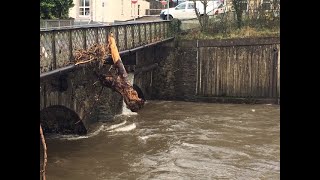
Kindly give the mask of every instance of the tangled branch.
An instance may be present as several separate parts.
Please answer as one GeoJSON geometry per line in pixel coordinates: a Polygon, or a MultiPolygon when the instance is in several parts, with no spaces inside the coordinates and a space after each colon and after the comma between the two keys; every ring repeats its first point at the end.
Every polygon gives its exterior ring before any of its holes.
{"type": "Polygon", "coordinates": [[[82,49],[75,51],[74,55],[75,65],[87,63],[93,61],[98,61],[102,64],[104,63],[109,53],[109,51],[106,44],[93,44],[88,50],[82,49]]]}
{"type": "Polygon", "coordinates": [[[46,168],[47,158],[47,149],[44,136],[43,133],[43,131],[41,125],[40,126],[40,134],[41,138],[44,151],[44,160],[43,169],[39,172],[42,172],[42,179],[45,180],[46,180],[45,172],[46,168]]]}
{"type": "Polygon", "coordinates": [[[102,85],[112,89],[122,95],[123,98],[125,103],[126,103],[128,110],[129,108],[132,112],[136,112],[138,111],[144,106],[145,100],[139,97],[139,95],[135,89],[129,83],[119,76],[114,77],[112,74],[108,73],[109,74],[96,74],[96,75],[101,83],[102,83],[102,85]]]}

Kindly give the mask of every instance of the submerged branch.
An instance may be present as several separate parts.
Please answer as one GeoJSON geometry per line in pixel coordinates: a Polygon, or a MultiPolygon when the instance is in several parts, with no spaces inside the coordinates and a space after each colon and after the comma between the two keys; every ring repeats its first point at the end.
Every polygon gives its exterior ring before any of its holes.
{"type": "Polygon", "coordinates": [[[139,95],[135,89],[124,79],[119,76],[113,76],[113,75],[109,73],[110,74],[97,74],[97,76],[103,86],[110,88],[115,91],[122,95],[126,104],[128,109],[129,109],[133,112],[136,112],[141,109],[144,105],[144,99],[140,98],[139,95]]]}
{"type": "Polygon", "coordinates": [[[43,168],[41,172],[42,172],[42,179],[45,180],[46,180],[45,171],[46,171],[47,155],[47,149],[45,139],[43,133],[43,131],[41,125],[40,126],[40,134],[42,142],[44,153],[44,161],[43,168]]]}

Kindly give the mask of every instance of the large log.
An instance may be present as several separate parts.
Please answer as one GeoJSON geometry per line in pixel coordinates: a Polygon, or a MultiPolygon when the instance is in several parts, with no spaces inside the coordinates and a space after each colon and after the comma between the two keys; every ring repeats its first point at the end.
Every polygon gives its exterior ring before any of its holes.
{"type": "Polygon", "coordinates": [[[141,97],[139,97],[139,95],[132,85],[131,85],[125,80],[118,75],[115,76],[110,73],[106,74],[96,74],[98,78],[102,85],[103,85],[114,90],[115,91],[121,94],[123,97],[128,109],[129,109],[133,112],[136,112],[141,109],[144,105],[145,100],[141,97]]]}
{"type": "Polygon", "coordinates": [[[98,75],[98,78],[103,85],[110,88],[114,90],[122,95],[127,106],[127,108],[134,112],[136,112],[143,107],[144,103],[144,99],[140,98],[138,93],[128,81],[127,78],[128,75],[125,69],[123,64],[114,38],[112,33],[111,32],[108,36],[108,43],[107,48],[111,55],[114,65],[113,65],[117,71],[117,75],[112,75],[110,70],[108,74],[104,74],[98,75]]]}

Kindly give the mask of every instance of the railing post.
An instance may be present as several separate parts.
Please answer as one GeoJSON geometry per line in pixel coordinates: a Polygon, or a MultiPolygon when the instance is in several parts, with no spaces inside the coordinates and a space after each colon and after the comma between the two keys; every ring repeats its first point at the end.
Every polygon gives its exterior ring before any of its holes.
{"type": "Polygon", "coordinates": [[[166,32],[167,38],[171,37],[169,35],[170,31],[169,28],[170,24],[169,23],[171,22],[166,22],[166,32]]]}
{"type": "Polygon", "coordinates": [[[86,29],[83,29],[83,44],[84,42],[83,47],[85,49],[87,49],[86,36],[86,29]]]}
{"type": "Polygon", "coordinates": [[[134,33],[134,25],[130,25],[131,27],[131,32],[132,44],[132,48],[135,48],[134,33]]]}
{"type": "Polygon", "coordinates": [[[146,24],[144,22],[143,26],[144,24],[144,33],[145,39],[144,37],[145,45],[147,43],[147,39],[146,30],[146,24]]]}
{"type": "Polygon", "coordinates": [[[157,34],[156,23],[152,23],[154,27],[154,36],[153,40],[156,40],[157,36],[157,34]]]}
{"type": "Polygon", "coordinates": [[[140,47],[141,43],[141,24],[138,24],[138,30],[139,38],[139,42],[138,44],[140,47]]]}
{"type": "MultiPolygon", "coordinates": [[[[115,26],[115,34],[116,38],[115,36],[116,43],[119,47],[119,38],[118,26],[115,26]]],[[[117,48],[121,49],[121,47],[120,47],[117,48]]]]}
{"type": "Polygon", "coordinates": [[[125,25],[124,28],[124,40],[125,50],[129,49],[128,48],[128,46],[127,41],[128,43],[127,38],[127,31],[128,25],[125,25]]]}
{"type": "Polygon", "coordinates": [[[55,31],[53,30],[51,35],[52,37],[51,36],[52,40],[52,58],[53,56],[52,63],[52,67],[53,69],[52,70],[56,69],[56,53],[55,38],[55,31]]]}
{"type": "Polygon", "coordinates": [[[162,24],[163,31],[162,29],[163,33],[163,37],[165,40],[166,36],[166,31],[165,27],[166,27],[164,22],[161,22],[162,24]]]}
{"type": "Polygon", "coordinates": [[[73,60],[73,49],[72,45],[73,47],[72,40],[72,32],[71,28],[68,32],[70,33],[68,33],[69,35],[69,59],[71,63],[73,60]]]}
{"type": "Polygon", "coordinates": [[[96,40],[96,44],[99,44],[99,39],[98,28],[95,28],[95,32],[96,40]]]}
{"type": "Polygon", "coordinates": [[[162,35],[163,37],[162,32],[161,26],[162,28],[161,24],[162,24],[160,21],[159,26],[159,36],[161,41],[163,39],[162,35]]]}
{"type": "Polygon", "coordinates": [[[152,43],[152,33],[153,35],[152,30],[152,23],[149,23],[150,29],[149,29],[150,31],[149,35],[150,33],[150,43],[152,43]]]}
{"type": "Polygon", "coordinates": [[[108,42],[108,36],[110,32],[110,27],[104,27],[106,37],[105,40],[106,45],[108,42]]]}

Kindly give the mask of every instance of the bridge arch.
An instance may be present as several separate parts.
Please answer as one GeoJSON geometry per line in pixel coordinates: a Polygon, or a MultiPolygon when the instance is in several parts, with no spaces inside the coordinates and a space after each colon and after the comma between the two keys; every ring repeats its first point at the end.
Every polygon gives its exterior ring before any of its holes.
{"type": "Polygon", "coordinates": [[[54,105],[45,108],[40,111],[40,122],[44,131],[45,132],[49,133],[70,134],[74,134],[83,135],[87,133],[87,130],[80,118],[76,112],[64,106],[60,105],[54,105]]]}

